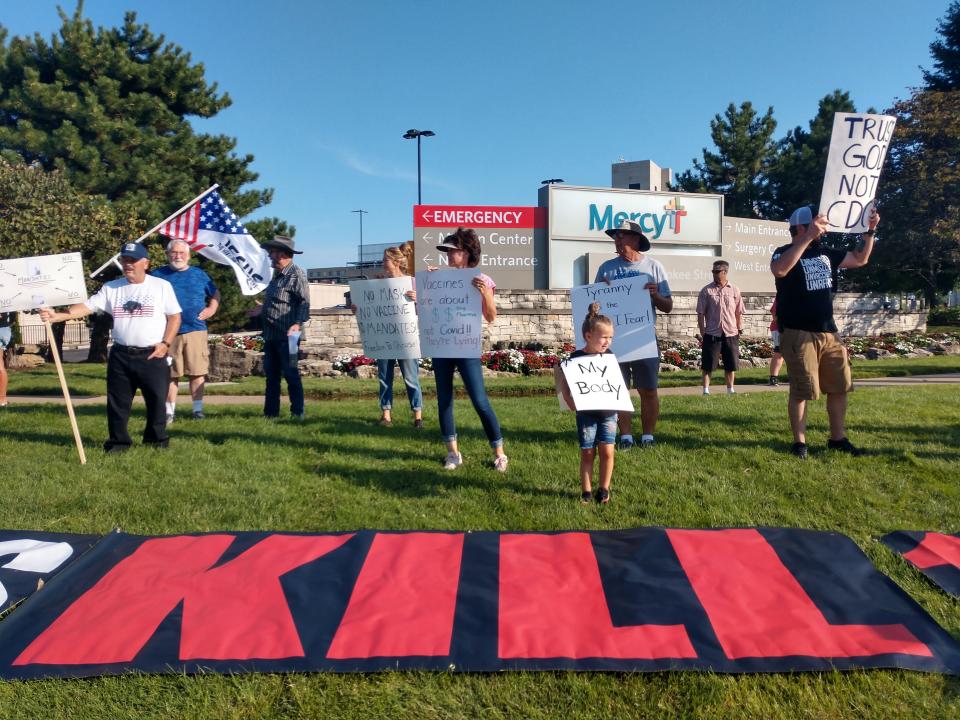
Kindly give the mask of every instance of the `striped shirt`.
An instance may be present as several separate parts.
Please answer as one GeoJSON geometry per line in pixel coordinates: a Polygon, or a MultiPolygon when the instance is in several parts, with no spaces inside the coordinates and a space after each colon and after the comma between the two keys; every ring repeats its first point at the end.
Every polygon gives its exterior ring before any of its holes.
{"type": "Polygon", "coordinates": [[[309,285],[305,271],[293,263],[289,263],[282,271],[276,271],[265,291],[265,297],[261,315],[264,340],[276,340],[285,338],[290,327],[295,324],[303,324],[309,319],[310,301],[309,285]]]}

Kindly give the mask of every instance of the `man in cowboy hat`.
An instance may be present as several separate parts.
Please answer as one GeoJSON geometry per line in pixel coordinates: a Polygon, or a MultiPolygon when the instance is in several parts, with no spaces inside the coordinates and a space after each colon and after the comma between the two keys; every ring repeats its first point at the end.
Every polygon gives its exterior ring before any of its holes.
{"type": "MultiPolygon", "coordinates": [[[[619,227],[605,231],[614,240],[618,257],[605,261],[598,269],[595,282],[599,282],[638,276],[645,280],[645,287],[650,293],[654,316],[657,310],[666,313],[672,312],[673,302],[665,269],[660,262],[642,254],[650,249],[650,242],[636,222],[626,220],[619,227]]],[[[641,402],[641,420],[643,432],[640,443],[641,447],[652,447],[654,443],[654,432],[659,413],[658,381],[659,365],[659,350],[656,357],[641,359],[619,364],[627,385],[638,390],[641,402]]],[[[634,446],[632,431],[632,413],[622,412],[617,415],[620,432],[620,450],[628,450],[634,446]]]]}
{"type": "Polygon", "coordinates": [[[280,412],[280,391],[281,377],[286,379],[292,418],[304,419],[304,393],[298,366],[298,346],[304,324],[309,318],[310,294],[307,276],[304,270],[293,263],[293,255],[302,253],[296,250],[292,238],[277,235],[271,240],[261,244],[270,257],[274,271],[273,277],[266,289],[260,314],[264,341],[264,373],[266,377],[264,417],[278,417],[280,412]]]}

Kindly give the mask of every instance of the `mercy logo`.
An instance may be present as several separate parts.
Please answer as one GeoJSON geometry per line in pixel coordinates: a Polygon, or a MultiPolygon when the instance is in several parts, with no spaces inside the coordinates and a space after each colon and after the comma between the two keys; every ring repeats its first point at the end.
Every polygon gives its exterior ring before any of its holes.
{"type": "Polygon", "coordinates": [[[602,213],[596,204],[589,204],[589,230],[605,231],[616,227],[626,220],[630,220],[638,223],[645,234],[649,234],[651,239],[658,239],[668,227],[675,234],[679,234],[681,229],[681,218],[687,215],[685,208],[680,202],[680,198],[676,197],[664,206],[665,212],[661,214],[636,212],[614,212],[613,205],[607,205],[602,213]]]}

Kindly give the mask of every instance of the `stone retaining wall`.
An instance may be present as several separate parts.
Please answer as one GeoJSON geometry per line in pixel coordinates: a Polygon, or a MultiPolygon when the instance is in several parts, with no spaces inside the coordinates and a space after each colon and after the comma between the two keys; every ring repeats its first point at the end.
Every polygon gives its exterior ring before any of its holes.
{"type": "MultiPolygon", "coordinates": [[[[538,342],[546,346],[559,346],[573,337],[573,320],[571,314],[568,290],[508,291],[496,293],[498,313],[496,321],[484,327],[484,345],[489,347],[498,342],[513,342],[522,344],[538,342]]],[[[883,298],[872,295],[840,292],[834,299],[835,316],[841,335],[859,336],[926,329],[926,311],[918,306],[896,310],[883,308],[883,298]]],[[[349,309],[325,309],[312,312],[305,336],[306,345],[328,348],[341,348],[346,352],[361,349],[358,327],[349,309]]],[[[674,294],[674,310],[669,314],[657,313],[657,332],[659,336],[678,338],[692,337],[697,334],[696,293],[680,292],[674,294]]],[[[768,310],[773,300],[773,294],[745,294],[744,335],[756,337],[767,337],[770,319],[768,310]]]]}

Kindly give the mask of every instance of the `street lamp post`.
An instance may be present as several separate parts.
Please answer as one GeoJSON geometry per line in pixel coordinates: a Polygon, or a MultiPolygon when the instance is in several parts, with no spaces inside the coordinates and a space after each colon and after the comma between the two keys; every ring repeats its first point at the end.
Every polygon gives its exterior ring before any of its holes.
{"type": "Polygon", "coordinates": [[[418,205],[422,204],[421,183],[421,137],[431,137],[436,134],[430,130],[423,130],[409,129],[403,136],[404,139],[417,139],[417,169],[418,191],[418,205]]]}
{"type": "Polygon", "coordinates": [[[351,212],[359,214],[360,224],[360,234],[359,257],[358,266],[362,273],[363,263],[363,215],[369,212],[362,209],[358,209],[351,212]]]}

